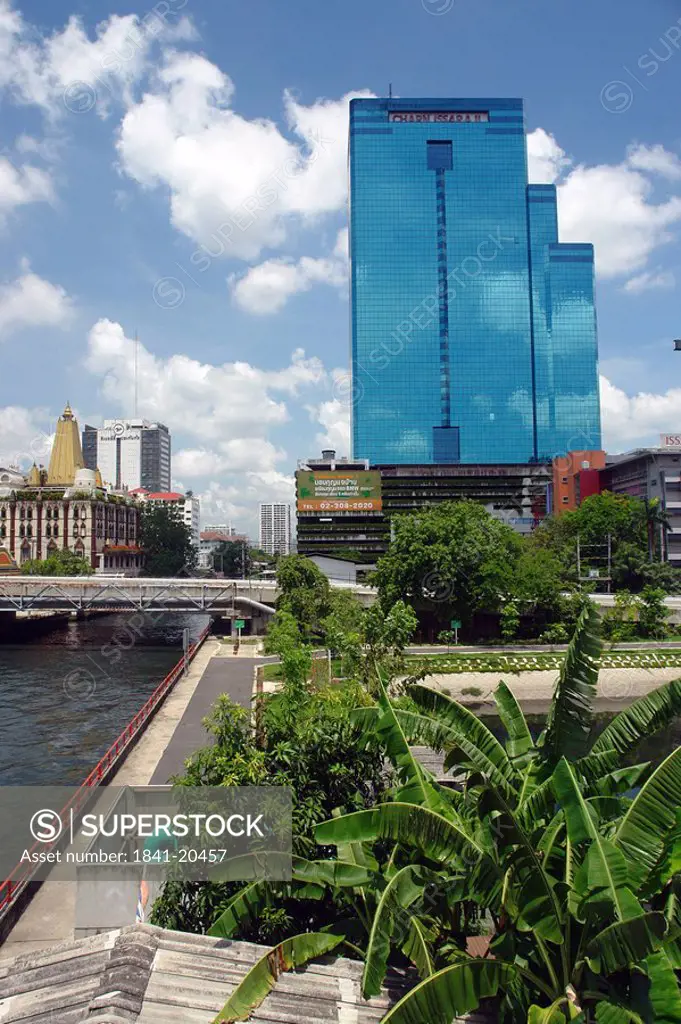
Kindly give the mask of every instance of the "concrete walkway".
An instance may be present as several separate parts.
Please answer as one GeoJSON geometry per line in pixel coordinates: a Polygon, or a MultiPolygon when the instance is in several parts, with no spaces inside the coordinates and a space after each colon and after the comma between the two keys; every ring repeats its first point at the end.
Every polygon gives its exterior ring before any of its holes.
{"type": "Polygon", "coordinates": [[[225,656],[221,653],[209,661],[189,703],[150,779],[151,785],[164,785],[170,780],[171,776],[181,774],[186,759],[197,750],[211,742],[211,737],[202,723],[221,694],[228,694],[233,702],[250,709],[255,680],[255,671],[259,661],[254,658],[225,656]]]}
{"type": "MultiPolygon", "coordinates": [[[[256,666],[260,663],[258,657],[230,657],[231,648],[209,638],[192,662],[188,674],[178,682],[128,756],[107,785],[116,786],[166,785],[171,775],[182,773],[185,758],[211,741],[202,723],[218,696],[226,691],[235,702],[249,708],[254,684],[256,666]]],[[[0,948],[0,960],[49,947],[59,942],[72,940],[74,935],[76,904],[76,882],[48,881],[41,886],[0,948]]]]}

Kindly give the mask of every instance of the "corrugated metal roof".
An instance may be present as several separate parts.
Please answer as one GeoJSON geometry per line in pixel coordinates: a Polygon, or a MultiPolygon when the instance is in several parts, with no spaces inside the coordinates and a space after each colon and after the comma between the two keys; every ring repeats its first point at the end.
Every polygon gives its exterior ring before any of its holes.
{"type": "MultiPolygon", "coordinates": [[[[60,945],[0,963],[0,1023],[5,1024],[81,1024],[210,1024],[244,974],[267,951],[267,947],[170,931],[147,925],[139,925],[60,945]]],[[[256,1024],[378,1024],[388,1008],[404,994],[410,984],[402,973],[390,971],[381,997],[363,1000],[360,989],[362,964],[341,958],[324,958],[298,971],[284,974],[251,1019],[256,1024]]],[[[466,1019],[481,1022],[487,1019],[476,1015],[466,1019]]]]}

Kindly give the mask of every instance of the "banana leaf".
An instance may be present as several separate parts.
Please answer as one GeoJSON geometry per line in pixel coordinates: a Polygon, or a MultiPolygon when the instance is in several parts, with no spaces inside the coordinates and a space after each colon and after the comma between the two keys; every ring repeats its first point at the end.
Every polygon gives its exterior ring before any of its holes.
{"type": "Polygon", "coordinates": [[[244,922],[249,921],[254,922],[258,920],[264,907],[270,903],[272,896],[272,883],[257,881],[246,886],[233,897],[229,901],[225,908],[208,931],[208,935],[223,938],[229,938],[233,936],[239,926],[244,922]]]}
{"type": "Polygon", "coordinates": [[[449,817],[449,806],[443,798],[436,783],[434,783],[432,775],[423,768],[414,756],[388,697],[384,684],[379,676],[379,702],[380,714],[375,724],[377,738],[384,748],[396,771],[402,785],[398,798],[405,802],[420,804],[449,817]]]}
{"type": "Polygon", "coordinates": [[[662,947],[667,924],[663,914],[656,912],[647,912],[637,917],[615,923],[602,930],[587,943],[585,951],[587,961],[591,969],[597,974],[611,975],[624,968],[637,965],[662,947]]]}
{"type": "Polygon", "coordinates": [[[630,875],[637,888],[645,883],[662,857],[676,824],[676,812],[681,803],[681,746],[662,762],[642,787],[623,817],[612,840],[622,851],[626,859],[630,875]]]}
{"type": "Polygon", "coordinates": [[[663,949],[647,957],[643,965],[650,982],[648,997],[654,1014],[653,1019],[660,1024],[681,1024],[681,995],[677,978],[667,954],[663,949]]]}
{"type": "Polygon", "coordinates": [[[295,856],[292,861],[293,880],[300,882],[307,882],[325,887],[352,888],[370,884],[374,876],[374,872],[365,867],[339,860],[330,860],[310,861],[295,856]]]}
{"type": "Polygon", "coordinates": [[[305,933],[288,939],[273,948],[254,965],[234,990],[226,1004],[214,1019],[213,1024],[235,1024],[235,1022],[248,1020],[254,1010],[258,1008],[275,985],[280,975],[293,968],[301,966],[309,961],[332,951],[343,942],[343,936],[320,933],[305,933]]]}
{"type": "Polygon", "coordinates": [[[523,712],[513,693],[502,680],[498,685],[494,695],[501,720],[508,734],[508,740],[506,744],[507,753],[511,759],[521,757],[533,749],[534,745],[530,731],[523,712]]]}
{"type": "Polygon", "coordinates": [[[575,887],[581,890],[581,895],[589,895],[595,891],[607,895],[619,920],[625,920],[629,913],[629,906],[623,893],[629,882],[625,858],[621,856],[619,850],[601,836],[581,792],[572,766],[563,757],[556,767],[553,774],[554,788],[565,817],[568,837],[572,844],[577,845],[591,840],[591,844],[582,867],[575,877],[575,887]]]}
{"type": "Polygon", "coordinates": [[[591,748],[592,754],[609,749],[615,749],[622,755],[633,749],[642,741],[669,725],[677,716],[681,715],[681,678],[665,684],[648,694],[636,700],[614,718],[600,735],[591,748]]]}
{"type": "Polygon", "coordinates": [[[363,842],[378,839],[391,839],[404,847],[421,850],[428,858],[445,863],[461,855],[465,856],[469,865],[482,860],[491,861],[490,857],[474,836],[465,832],[461,826],[424,807],[417,805],[398,802],[380,804],[374,808],[352,813],[331,819],[318,825],[315,830],[315,838],[319,844],[339,846],[351,842],[363,842]]]}
{"type": "MultiPolygon", "coordinates": [[[[563,757],[573,760],[586,755],[593,718],[593,702],[595,697],[602,646],[599,635],[600,623],[598,611],[590,601],[581,612],[570,644],[560,670],[542,742],[542,755],[551,765],[555,765],[563,757]]],[[[612,748],[614,744],[606,744],[598,749],[603,750],[612,748]]]]}
{"type": "MultiPolygon", "coordinates": [[[[385,977],[392,937],[399,923],[400,914],[407,909],[423,895],[427,875],[415,865],[410,865],[397,872],[384,889],[379,900],[374,916],[368,942],[362,982],[362,987],[365,998],[379,994],[385,977]]],[[[408,926],[406,920],[403,923],[402,932],[408,926]]],[[[438,877],[429,872],[432,877],[438,877]]]]}
{"type": "Polygon", "coordinates": [[[478,1008],[481,1000],[495,996],[499,989],[509,982],[514,972],[512,966],[488,959],[472,959],[446,968],[424,980],[408,993],[383,1017],[382,1024],[452,1024],[453,1018],[470,1012],[478,1008]]]}
{"type": "Polygon", "coordinates": [[[421,978],[425,979],[435,973],[435,969],[431,945],[437,938],[437,932],[433,933],[427,929],[423,921],[415,915],[411,915],[409,919],[407,936],[401,947],[403,953],[416,967],[421,978]]]}
{"type": "MultiPolygon", "coordinates": [[[[474,714],[458,702],[435,690],[420,684],[412,688],[411,694],[416,703],[433,714],[456,734],[457,745],[466,757],[489,781],[494,786],[508,797],[514,794],[519,781],[519,777],[503,747],[484,723],[474,714]]],[[[444,767],[450,766],[452,760],[448,756],[444,767]]]]}

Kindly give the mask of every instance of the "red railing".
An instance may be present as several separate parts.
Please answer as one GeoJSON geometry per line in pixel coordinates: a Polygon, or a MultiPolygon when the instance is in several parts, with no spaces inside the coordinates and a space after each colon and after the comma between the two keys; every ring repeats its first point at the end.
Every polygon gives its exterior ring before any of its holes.
{"type": "MultiPolygon", "coordinates": [[[[93,789],[101,785],[108,775],[143,729],[184,671],[185,665],[189,665],[209,634],[210,626],[206,626],[194,644],[190,645],[186,653],[163,680],[106,752],[75,793],[59,813],[64,829],[71,812],[75,815],[91,798],[93,789]]],[[[11,876],[0,885],[0,918],[7,912],[38,870],[38,866],[17,865],[11,876]]],[[[32,853],[38,850],[48,851],[60,843],[61,836],[51,843],[35,843],[30,849],[32,853]]]]}

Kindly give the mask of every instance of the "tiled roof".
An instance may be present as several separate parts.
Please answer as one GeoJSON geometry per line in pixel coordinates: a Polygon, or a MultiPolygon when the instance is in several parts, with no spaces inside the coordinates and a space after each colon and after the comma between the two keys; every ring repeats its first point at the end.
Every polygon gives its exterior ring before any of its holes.
{"type": "MultiPolygon", "coordinates": [[[[60,945],[0,962],[0,1023],[5,1024],[142,1024],[210,1024],[246,971],[268,950],[264,946],[168,931],[147,925],[137,925],[60,945]]],[[[390,1005],[394,1005],[408,986],[403,974],[390,971],[382,995],[365,1001],[360,995],[361,964],[341,958],[325,958],[297,971],[284,974],[250,1020],[258,1024],[378,1024],[390,1005]]],[[[490,1019],[475,1015],[466,1020],[480,1022],[490,1019]]]]}
{"type": "Polygon", "coordinates": [[[147,499],[152,500],[184,500],[185,496],[184,494],[177,492],[151,492],[147,494],[147,499]]]}

